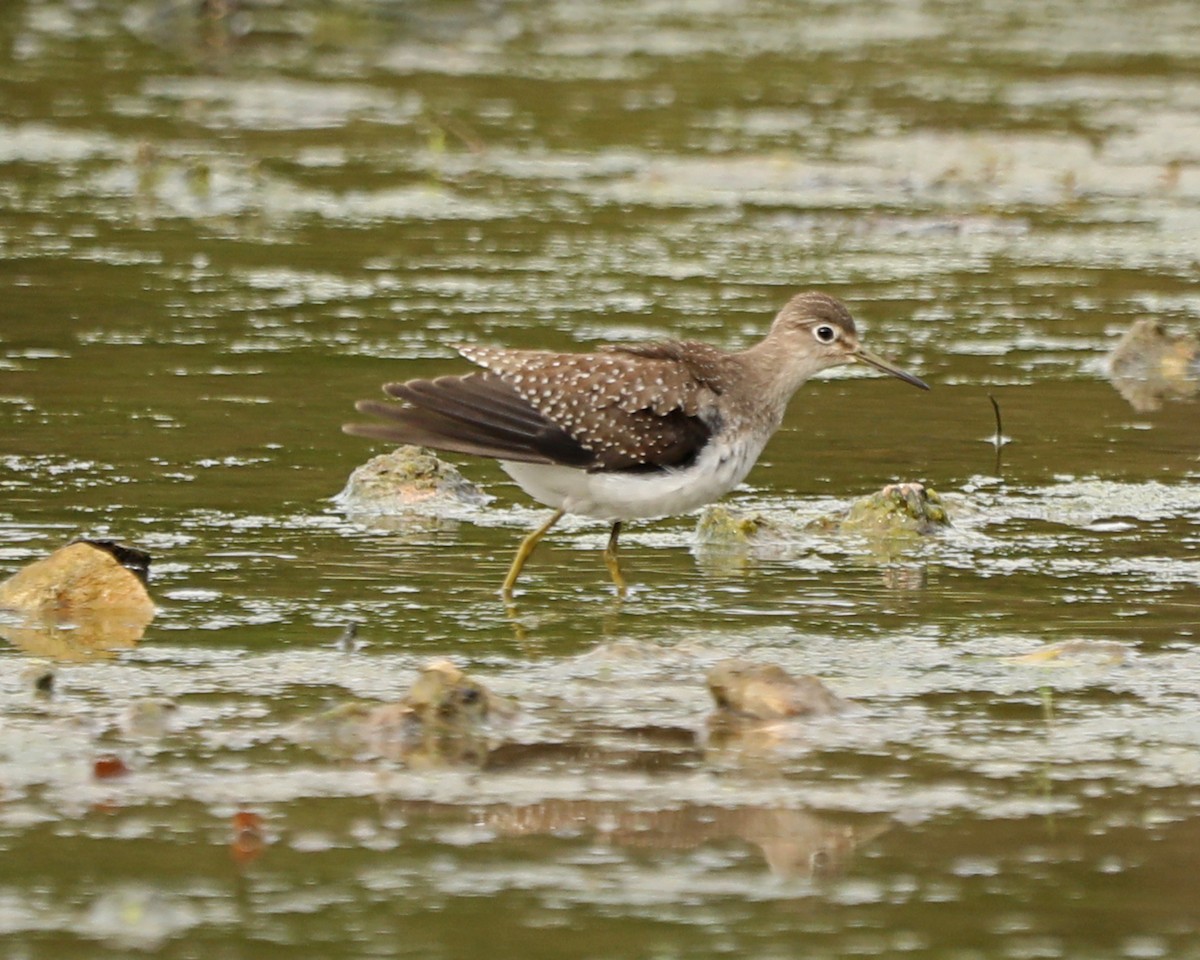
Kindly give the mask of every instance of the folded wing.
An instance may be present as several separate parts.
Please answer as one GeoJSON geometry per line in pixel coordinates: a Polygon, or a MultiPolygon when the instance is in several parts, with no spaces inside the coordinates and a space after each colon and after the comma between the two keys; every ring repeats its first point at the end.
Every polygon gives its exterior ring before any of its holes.
{"type": "Polygon", "coordinates": [[[344,431],[360,436],[506,460],[572,466],[592,471],[664,469],[689,463],[713,432],[704,415],[713,391],[671,356],[644,356],[619,352],[583,355],[464,346],[463,354],[486,369],[482,372],[385,385],[385,393],[405,404],[361,400],[356,409],[379,418],[377,423],[347,424],[344,431]]]}

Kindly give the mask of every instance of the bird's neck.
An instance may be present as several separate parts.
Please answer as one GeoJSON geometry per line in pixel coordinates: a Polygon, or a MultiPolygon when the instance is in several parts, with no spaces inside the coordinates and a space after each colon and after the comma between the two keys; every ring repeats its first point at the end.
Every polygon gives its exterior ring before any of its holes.
{"type": "Polygon", "coordinates": [[[732,356],[745,370],[743,381],[755,400],[755,404],[781,418],[788,403],[797,390],[813,375],[826,366],[797,351],[795,343],[787,342],[772,330],[762,341],[732,356]]]}

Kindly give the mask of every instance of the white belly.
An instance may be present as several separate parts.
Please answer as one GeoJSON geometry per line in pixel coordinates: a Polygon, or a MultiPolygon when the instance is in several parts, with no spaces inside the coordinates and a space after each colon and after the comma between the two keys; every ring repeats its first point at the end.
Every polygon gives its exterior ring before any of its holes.
{"type": "Polygon", "coordinates": [[[647,473],[588,472],[570,467],[503,461],[499,464],[526,493],[543,504],[574,514],[609,521],[670,516],[689,512],[720,497],[741,483],[756,461],[765,443],[765,439],[731,444],[718,441],[709,442],[695,461],[687,467],[647,473]]]}

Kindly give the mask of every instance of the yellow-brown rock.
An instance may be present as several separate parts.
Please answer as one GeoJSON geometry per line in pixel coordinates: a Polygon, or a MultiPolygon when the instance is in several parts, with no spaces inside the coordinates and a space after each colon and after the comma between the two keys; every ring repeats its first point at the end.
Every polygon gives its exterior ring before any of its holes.
{"type": "Polygon", "coordinates": [[[341,704],[318,715],[305,725],[305,738],[316,745],[340,754],[375,756],[404,761],[408,766],[437,766],[449,764],[483,764],[489,748],[486,725],[492,720],[510,718],[517,710],[512,702],[495,694],[447,660],[438,660],[425,665],[407,695],[397,702],[375,704],[356,702],[341,704]]]}
{"type": "Polygon", "coordinates": [[[1151,412],[1160,408],[1165,400],[1185,399],[1200,393],[1200,342],[1194,334],[1172,334],[1155,318],[1141,318],[1133,323],[1113,349],[1108,358],[1109,371],[1112,384],[1129,404],[1139,412],[1151,412]]]}
{"type": "Polygon", "coordinates": [[[79,540],[71,543],[43,559],[31,563],[0,584],[0,635],[28,653],[63,660],[87,659],[118,648],[135,645],[156,611],[145,585],[150,558],[146,553],[109,541],[79,540]]]}
{"type": "Polygon", "coordinates": [[[813,717],[831,715],[845,710],[850,704],[832,691],[817,677],[810,675],[793,677],[779,665],[754,663],[737,658],[718,662],[707,674],[708,685],[717,707],[717,718],[737,718],[755,720],[772,720],[797,717],[813,717]]]}

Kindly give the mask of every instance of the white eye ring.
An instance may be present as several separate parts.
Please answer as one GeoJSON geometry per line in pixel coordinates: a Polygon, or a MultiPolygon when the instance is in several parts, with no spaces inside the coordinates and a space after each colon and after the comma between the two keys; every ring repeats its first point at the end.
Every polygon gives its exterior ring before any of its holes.
{"type": "Polygon", "coordinates": [[[820,324],[814,328],[813,333],[814,337],[821,343],[826,344],[832,343],[836,338],[836,332],[833,326],[826,324],[820,324]]]}

